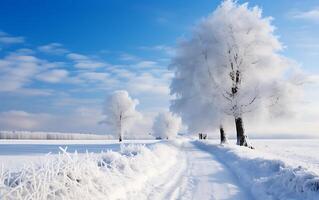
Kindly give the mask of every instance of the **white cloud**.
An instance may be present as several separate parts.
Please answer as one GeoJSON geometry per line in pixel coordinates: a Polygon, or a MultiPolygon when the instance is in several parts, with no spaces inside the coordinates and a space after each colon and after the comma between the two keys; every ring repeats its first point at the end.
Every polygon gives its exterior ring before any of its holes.
{"type": "Polygon", "coordinates": [[[157,63],[158,62],[152,61],[144,60],[146,61],[141,61],[135,64],[134,65],[140,68],[146,68],[155,67],[157,63]]]}
{"type": "Polygon", "coordinates": [[[39,76],[41,80],[53,82],[58,79],[52,77],[61,76],[61,71],[46,72],[47,78],[42,75],[38,75],[49,69],[58,67],[61,63],[48,62],[48,61],[40,59],[32,55],[24,54],[20,51],[12,53],[0,60],[0,81],[1,83],[0,88],[0,92],[9,92],[21,90],[26,88],[33,81],[35,77],[39,76]]]}
{"type": "Polygon", "coordinates": [[[67,78],[68,76],[68,71],[61,69],[55,69],[53,70],[47,71],[39,74],[37,75],[37,79],[45,82],[52,83],[56,83],[61,82],[67,78]]]}
{"type": "Polygon", "coordinates": [[[0,43],[7,44],[13,44],[22,43],[24,42],[24,38],[22,37],[17,37],[11,36],[8,34],[4,32],[0,31],[0,43]]]}
{"type": "Polygon", "coordinates": [[[135,94],[145,95],[148,94],[155,94],[169,96],[169,84],[168,80],[167,80],[162,77],[156,77],[153,75],[149,73],[141,73],[143,74],[138,74],[128,80],[126,86],[130,92],[130,93],[135,94]]]}
{"type": "Polygon", "coordinates": [[[134,55],[126,53],[122,53],[120,56],[120,60],[125,61],[136,61],[140,59],[140,58],[134,55]]]}
{"type": "Polygon", "coordinates": [[[105,67],[110,65],[109,64],[105,62],[99,61],[97,60],[84,55],[75,53],[71,53],[67,55],[67,59],[68,58],[74,62],[75,62],[74,66],[77,68],[82,69],[93,69],[105,67]]]}
{"type": "Polygon", "coordinates": [[[17,49],[15,52],[15,54],[26,55],[31,55],[35,54],[34,50],[33,50],[29,48],[19,48],[21,49],[17,49]]]}
{"type": "Polygon", "coordinates": [[[102,82],[110,78],[108,74],[107,73],[97,72],[83,72],[85,73],[81,73],[80,76],[81,77],[82,77],[88,80],[97,81],[102,81],[102,82]]]}
{"type": "Polygon", "coordinates": [[[126,69],[125,69],[121,66],[115,66],[110,69],[108,70],[118,79],[122,79],[120,78],[128,79],[135,76],[135,73],[132,72],[126,69]]]}
{"type": "Polygon", "coordinates": [[[292,14],[292,17],[296,19],[300,19],[312,21],[317,22],[319,22],[319,6],[318,8],[314,8],[314,9],[302,12],[296,12],[292,14]]]}
{"type": "Polygon", "coordinates": [[[51,43],[46,45],[40,46],[39,45],[38,50],[45,53],[52,54],[63,54],[68,53],[68,50],[64,48],[63,49],[63,45],[59,43],[51,43]]]}
{"type": "Polygon", "coordinates": [[[175,55],[175,48],[174,48],[170,46],[161,44],[162,45],[148,46],[143,46],[139,48],[143,50],[157,51],[162,53],[168,56],[170,56],[170,57],[175,55]]]}
{"type": "Polygon", "coordinates": [[[19,55],[9,55],[0,61],[0,80],[1,84],[0,91],[11,91],[19,89],[28,84],[31,80],[34,75],[38,72],[39,68],[40,60],[33,56],[19,55]]]}
{"type": "Polygon", "coordinates": [[[49,114],[36,114],[30,113],[23,111],[11,110],[13,111],[8,111],[0,113],[0,126],[2,129],[11,130],[32,130],[37,128],[48,121],[51,117],[49,114]]]}
{"type": "Polygon", "coordinates": [[[100,105],[104,102],[104,99],[92,98],[77,98],[67,95],[66,96],[58,99],[59,100],[54,102],[54,106],[56,106],[60,108],[62,106],[72,106],[81,107],[85,106],[88,107],[93,108],[100,105]]]}
{"type": "Polygon", "coordinates": [[[102,113],[100,108],[93,108],[79,107],[72,112],[61,115],[56,115],[45,113],[33,113],[20,110],[13,110],[2,112],[0,114],[0,127],[4,130],[15,130],[38,131],[50,131],[73,132],[87,132],[104,133],[102,129],[106,128],[97,124],[103,119],[102,113]]]}
{"type": "Polygon", "coordinates": [[[109,88],[114,86],[112,85],[116,85],[119,84],[115,78],[111,77],[108,73],[104,72],[81,72],[77,77],[77,79],[83,82],[90,84],[96,84],[101,86],[99,87],[95,86],[96,89],[105,88],[109,88]]]}
{"type": "Polygon", "coordinates": [[[159,45],[152,47],[156,50],[165,52],[166,54],[170,56],[174,56],[175,54],[175,48],[171,47],[172,46],[162,45],[159,45]]]}
{"type": "Polygon", "coordinates": [[[53,90],[49,89],[44,89],[28,88],[21,88],[19,89],[14,91],[15,94],[19,94],[25,96],[49,96],[53,94],[53,90]]]}

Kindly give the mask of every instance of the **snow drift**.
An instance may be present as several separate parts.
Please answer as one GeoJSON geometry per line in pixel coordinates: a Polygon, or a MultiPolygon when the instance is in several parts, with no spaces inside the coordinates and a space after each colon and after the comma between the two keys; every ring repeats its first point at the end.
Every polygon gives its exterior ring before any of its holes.
{"type": "Polygon", "coordinates": [[[251,192],[256,199],[267,200],[273,200],[277,199],[284,200],[312,200],[319,199],[319,175],[300,166],[293,166],[282,160],[274,159],[273,155],[266,154],[258,151],[231,145],[223,146],[196,141],[195,144],[200,148],[213,154],[235,174],[241,183],[243,183],[251,192]]]}
{"type": "Polygon", "coordinates": [[[65,149],[61,149],[62,153],[55,157],[46,157],[47,161],[40,166],[29,166],[15,172],[11,172],[3,169],[0,170],[0,199],[102,199],[126,199],[141,191],[145,187],[145,183],[151,178],[154,178],[166,172],[176,163],[177,150],[173,145],[167,144],[157,143],[149,146],[141,145],[122,145],[120,152],[109,151],[99,154],[68,154],[65,149]]]}

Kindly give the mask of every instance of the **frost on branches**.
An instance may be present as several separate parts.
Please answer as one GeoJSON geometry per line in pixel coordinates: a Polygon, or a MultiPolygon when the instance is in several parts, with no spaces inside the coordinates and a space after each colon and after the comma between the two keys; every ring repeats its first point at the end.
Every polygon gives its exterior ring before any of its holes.
{"type": "Polygon", "coordinates": [[[181,126],[181,119],[178,117],[169,112],[162,112],[164,113],[159,113],[155,119],[153,126],[153,135],[158,139],[170,139],[175,138],[181,126]]]}
{"type": "MultiPolygon", "coordinates": [[[[170,107],[172,111],[181,115],[183,121],[187,124],[191,131],[202,131],[211,130],[220,127],[227,116],[231,116],[235,122],[237,137],[237,144],[243,146],[249,146],[245,132],[243,116],[247,113],[253,113],[262,108],[268,112],[274,112],[271,107],[290,98],[284,98],[289,93],[281,93],[277,91],[285,91],[285,88],[293,86],[284,75],[289,68],[290,61],[281,55],[282,45],[274,34],[275,27],[271,25],[271,18],[263,18],[261,9],[257,7],[249,8],[247,3],[240,5],[235,1],[226,0],[210,15],[202,20],[194,29],[192,37],[188,40],[182,42],[177,49],[177,53],[172,62],[171,68],[175,73],[171,86],[171,94],[177,96],[170,107]]],[[[275,112],[282,112],[277,109],[275,112]]]]}
{"type": "Polygon", "coordinates": [[[127,91],[119,90],[121,91],[116,91],[107,98],[105,105],[104,114],[106,115],[106,119],[102,122],[105,123],[111,128],[112,132],[118,136],[120,142],[122,141],[124,132],[128,131],[134,120],[140,117],[140,113],[135,110],[135,109],[139,102],[135,99],[132,99],[129,95],[127,91]]]}

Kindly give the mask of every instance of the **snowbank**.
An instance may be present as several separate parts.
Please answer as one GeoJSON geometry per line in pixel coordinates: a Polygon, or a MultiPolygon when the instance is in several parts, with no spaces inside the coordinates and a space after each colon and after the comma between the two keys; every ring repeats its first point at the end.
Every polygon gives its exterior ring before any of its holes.
{"type": "Polygon", "coordinates": [[[29,166],[15,172],[11,172],[5,169],[0,170],[0,199],[102,199],[127,199],[137,193],[142,191],[145,184],[150,178],[154,178],[166,172],[176,164],[177,149],[173,146],[169,144],[156,143],[147,147],[144,145],[122,145],[120,152],[109,151],[99,154],[70,154],[61,148],[62,153],[58,156],[54,158],[47,156],[47,160],[42,166],[29,166]]]}
{"type": "Polygon", "coordinates": [[[212,144],[209,142],[203,143],[196,140],[195,144],[200,148],[213,154],[224,164],[238,177],[238,181],[245,185],[251,192],[255,199],[268,200],[278,199],[283,200],[315,200],[319,199],[319,175],[312,172],[300,166],[292,166],[281,160],[274,159],[274,157],[268,154],[246,148],[231,145],[223,146],[212,144]]]}
{"type": "Polygon", "coordinates": [[[104,135],[90,134],[74,133],[70,133],[50,132],[42,132],[22,131],[0,131],[0,139],[24,139],[45,140],[98,140],[102,139],[103,140],[110,139],[114,139],[114,137],[110,135],[104,135]]]}

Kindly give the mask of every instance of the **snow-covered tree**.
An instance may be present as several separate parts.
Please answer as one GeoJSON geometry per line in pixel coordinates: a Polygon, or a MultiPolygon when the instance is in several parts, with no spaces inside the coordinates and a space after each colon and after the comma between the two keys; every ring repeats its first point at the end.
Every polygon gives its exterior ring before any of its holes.
{"type": "Polygon", "coordinates": [[[175,137],[176,137],[177,134],[181,127],[181,119],[170,112],[162,112],[157,115],[154,121],[152,129],[153,129],[153,134],[156,138],[165,139],[171,139],[175,137]]]}
{"type": "Polygon", "coordinates": [[[120,142],[122,141],[123,137],[123,133],[129,129],[131,125],[134,120],[140,117],[140,113],[135,110],[136,106],[139,102],[135,99],[133,99],[129,96],[128,92],[123,90],[120,90],[113,93],[107,98],[104,110],[104,114],[106,115],[106,119],[102,122],[107,124],[118,137],[120,142]]]}
{"type": "Polygon", "coordinates": [[[171,85],[171,94],[176,96],[176,100],[172,101],[171,110],[181,115],[184,122],[191,128],[210,129],[218,127],[227,115],[234,117],[237,135],[237,144],[243,146],[249,146],[244,129],[243,118],[245,113],[253,112],[260,107],[276,104],[281,94],[277,92],[279,87],[282,87],[287,84],[275,84],[273,83],[285,82],[284,75],[288,65],[288,60],[279,54],[283,47],[274,34],[274,26],[271,25],[271,18],[263,18],[261,9],[257,7],[249,8],[247,3],[241,5],[232,0],[226,0],[210,15],[201,21],[195,28],[191,39],[182,42],[177,49],[177,54],[172,63],[171,68],[176,72],[171,85]]]}

